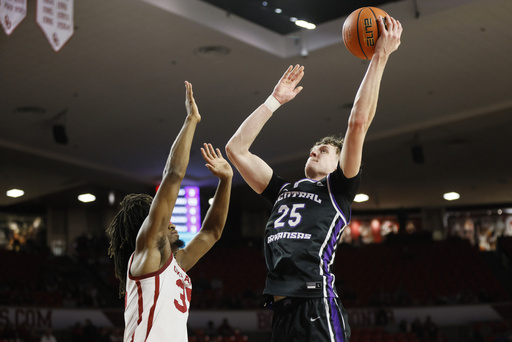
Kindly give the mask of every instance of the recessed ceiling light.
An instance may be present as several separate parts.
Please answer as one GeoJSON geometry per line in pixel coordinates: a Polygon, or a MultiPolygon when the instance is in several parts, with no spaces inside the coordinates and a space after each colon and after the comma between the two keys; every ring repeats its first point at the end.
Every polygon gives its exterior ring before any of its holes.
{"type": "Polygon", "coordinates": [[[115,203],[115,193],[112,191],[110,191],[108,195],[108,200],[110,205],[114,205],[115,203]]]}
{"type": "Polygon", "coordinates": [[[365,194],[357,194],[354,199],[354,201],[358,203],[367,201],[369,200],[369,196],[365,194]]]}
{"type": "Polygon", "coordinates": [[[316,28],[316,25],[312,23],[310,23],[304,20],[296,20],[295,23],[297,26],[305,28],[311,30],[316,28]]]}
{"type": "Polygon", "coordinates": [[[444,199],[450,201],[456,200],[460,198],[460,194],[459,194],[455,192],[447,192],[449,193],[445,193],[443,196],[444,199]]]}
{"type": "Polygon", "coordinates": [[[9,197],[15,198],[20,197],[24,195],[24,191],[19,189],[11,189],[6,192],[6,195],[9,197]]]}
{"type": "Polygon", "coordinates": [[[78,200],[84,203],[87,203],[92,202],[96,200],[96,198],[93,194],[87,193],[86,194],[82,194],[78,196],[78,200]]]}

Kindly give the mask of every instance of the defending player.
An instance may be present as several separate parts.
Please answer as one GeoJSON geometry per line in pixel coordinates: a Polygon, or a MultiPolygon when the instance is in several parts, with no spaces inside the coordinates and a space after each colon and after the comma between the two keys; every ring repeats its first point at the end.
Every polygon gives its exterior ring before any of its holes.
{"type": "Polygon", "coordinates": [[[231,166],[223,157],[219,149],[214,149],[211,144],[205,144],[201,151],[207,167],[219,180],[213,203],[207,213],[200,231],[184,248],[175,227],[170,221],[172,212],[188,165],[191,145],[196,127],[201,118],[193,96],[191,83],[185,82],[187,116],[183,126],[172,146],[163,174],[163,179],[154,199],[144,194],[127,195],[121,204],[122,208],[106,231],[111,236],[109,255],[115,259],[115,275],[120,281],[120,295],[125,295],[125,322],[124,341],[188,341],[187,324],[192,288],[190,279],[186,273],[220,238],[227,218],[233,173],[231,166]]]}
{"type": "Polygon", "coordinates": [[[386,17],[387,29],[383,23],[383,18],[378,19],[382,34],[376,43],[376,50],[357,93],[343,141],[329,136],[314,145],[305,166],[305,178],[295,182],[289,182],[275,175],[271,167],[260,158],[248,150],[263,127],[279,106],[293,99],[303,88],[298,85],[304,74],[304,66],[289,67],[274,89],[272,95],[243,122],[226,146],[227,155],[251,188],[274,204],[265,231],[265,256],[268,273],[264,293],[269,297],[274,313],[272,325],[272,342],[293,341],[348,341],[351,335],[346,313],[336,292],[333,275],[330,268],[342,233],[350,218],[350,208],[359,184],[363,142],[376,110],[380,83],[389,55],[399,47],[402,30],[401,23],[390,17],[386,17]]]}

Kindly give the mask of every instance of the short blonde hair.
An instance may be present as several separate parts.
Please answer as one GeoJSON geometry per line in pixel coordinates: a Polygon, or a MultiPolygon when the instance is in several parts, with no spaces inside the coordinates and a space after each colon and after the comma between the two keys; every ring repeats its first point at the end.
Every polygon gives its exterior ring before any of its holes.
{"type": "Polygon", "coordinates": [[[330,135],[323,138],[315,143],[314,146],[325,145],[331,145],[335,147],[336,147],[336,153],[338,154],[340,153],[343,146],[344,140],[344,138],[340,136],[334,135],[330,135]]]}

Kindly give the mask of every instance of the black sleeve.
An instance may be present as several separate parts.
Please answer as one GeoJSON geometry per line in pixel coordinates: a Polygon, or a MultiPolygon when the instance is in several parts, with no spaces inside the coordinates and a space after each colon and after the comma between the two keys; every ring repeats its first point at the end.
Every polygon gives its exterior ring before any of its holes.
{"type": "Polygon", "coordinates": [[[334,194],[337,199],[340,196],[344,197],[349,203],[352,203],[357,193],[360,184],[361,176],[361,168],[357,175],[350,179],[346,178],[338,164],[337,170],[330,174],[330,183],[334,194]]]}
{"type": "Polygon", "coordinates": [[[261,196],[262,196],[268,200],[271,204],[274,204],[277,199],[279,192],[283,186],[284,185],[288,182],[273,173],[273,174],[269,183],[265,189],[261,194],[261,196]]]}

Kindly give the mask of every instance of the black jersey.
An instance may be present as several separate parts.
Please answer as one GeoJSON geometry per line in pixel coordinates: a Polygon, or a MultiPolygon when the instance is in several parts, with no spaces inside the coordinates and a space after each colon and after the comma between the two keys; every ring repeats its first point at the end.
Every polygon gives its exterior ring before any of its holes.
{"type": "Polygon", "coordinates": [[[360,172],[355,178],[347,179],[338,165],[337,170],[321,180],[317,181],[305,178],[294,183],[288,182],[274,174],[262,195],[274,204],[266,227],[264,244],[266,264],[268,272],[264,294],[292,297],[338,297],[335,287],[335,278],[331,270],[340,237],[349,221],[351,212],[350,206],[356,194],[360,181],[360,172]]]}

